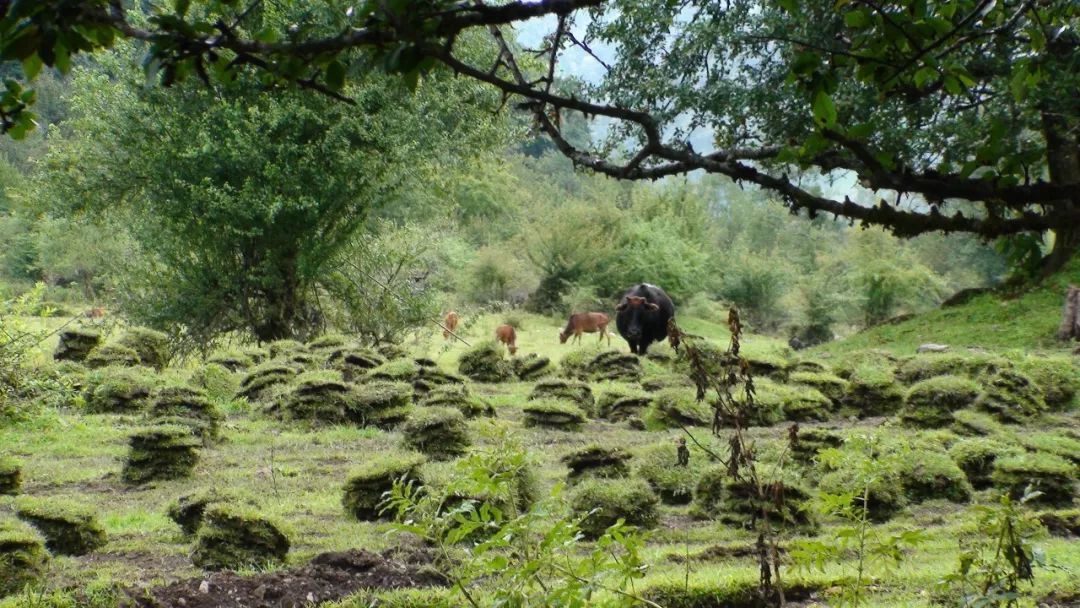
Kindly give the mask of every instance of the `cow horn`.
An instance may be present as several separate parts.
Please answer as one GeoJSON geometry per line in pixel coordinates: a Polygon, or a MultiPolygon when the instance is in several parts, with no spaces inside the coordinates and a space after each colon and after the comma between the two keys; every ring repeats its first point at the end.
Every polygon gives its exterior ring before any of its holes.
{"type": "Polygon", "coordinates": [[[650,310],[655,311],[659,310],[661,308],[656,304],[648,301],[647,305],[650,310]]]}

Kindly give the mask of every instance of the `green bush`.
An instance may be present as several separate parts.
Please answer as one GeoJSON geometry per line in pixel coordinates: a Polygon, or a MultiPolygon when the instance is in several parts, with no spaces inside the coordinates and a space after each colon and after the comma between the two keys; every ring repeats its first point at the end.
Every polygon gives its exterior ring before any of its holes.
{"type": "Polygon", "coordinates": [[[422,455],[413,453],[403,454],[382,454],[363,463],[349,473],[343,488],[342,504],[347,513],[361,521],[372,521],[380,518],[380,505],[384,499],[384,495],[392,489],[394,483],[399,480],[410,481],[418,484],[423,482],[418,469],[426,461],[422,455]]]}
{"type": "Polygon", "coordinates": [[[703,426],[708,427],[712,425],[714,413],[712,407],[705,402],[697,401],[694,389],[677,389],[673,388],[660,390],[652,398],[654,417],[661,422],[671,427],[686,426],[703,426]]]}
{"type": "Polygon", "coordinates": [[[1015,500],[1023,496],[1026,488],[1030,485],[1042,494],[1031,503],[1053,506],[1069,506],[1077,497],[1077,466],[1058,456],[1051,454],[1035,452],[1003,456],[996,459],[991,477],[994,486],[1010,494],[1015,500]]]}
{"type": "Polygon", "coordinates": [[[21,478],[22,463],[12,458],[0,456],[0,495],[14,495],[18,494],[21,488],[22,476],[21,478]]]}
{"type": "Polygon", "coordinates": [[[586,538],[599,538],[611,526],[621,519],[627,524],[646,529],[654,528],[659,521],[658,498],[644,481],[635,479],[625,480],[588,479],[577,485],[570,498],[570,506],[574,513],[584,517],[580,527],[586,538]]]}
{"type": "Polygon", "coordinates": [[[630,459],[630,455],[618,447],[608,447],[597,444],[591,444],[574,450],[560,459],[569,469],[567,478],[570,483],[575,483],[587,478],[604,478],[625,477],[629,472],[626,462],[630,459]]]}
{"type": "Polygon", "coordinates": [[[975,404],[975,408],[993,415],[1003,422],[1024,422],[1045,411],[1047,407],[1040,390],[1028,376],[1013,371],[1003,370],[989,378],[985,384],[985,390],[975,404]]]}
{"type": "Polygon", "coordinates": [[[843,398],[849,391],[849,382],[831,373],[820,371],[794,371],[789,376],[789,380],[792,384],[808,386],[823,394],[835,404],[840,404],[843,398]]]}
{"type": "Polygon", "coordinates": [[[584,382],[571,380],[557,379],[549,379],[538,382],[533,388],[529,396],[529,400],[560,399],[574,402],[586,413],[591,414],[594,409],[594,398],[590,386],[584,382]]]}
{"type": "Polygon", "coordinates": [[[844,408],[852,410],[860,417],[884,416],[893,415],[901,408],[904,398],[903,387],[897,382],[891,369],[887,367],[864,365],[853,369],[848,376],[849,389],[843,400],[844,408]]]}
{"type": "Polygon", "coordinates": [[[448,460],[464,454],[471,444],[468,427],[463,414],[457,409],[441,407],[428,407],[415,410],[401,428],[405,446],[420,452],[435,460],[448,460]]]}
{"type": "Polygon", "coordinates": [[[983,490],[991,486],[991,477],[995,460],[1000,457],[1017,454],[1020,450],[1015,446],[990,438],[980,437],[960,440],[949,448],[949,455],[957,465],[965,474],[973,487],[978,490],[983,490]]]}
{"type": "Polygon", "coordinates": [[[159,480],[169,480],[189,477],[198,461],[198,449],[201,445],[201,441],[193,435],[189,427],[174,425],[160,425],[139,429],[129,437],[129,450],[122,473],[123,481],[132,484],[141,484],[159,480]]]}
{"type": "Polygon", "coordinates": [[[46,540],[46,548],[53,554],[78,556],[90,553],[105,545],[107,541],[106,533],[96,517],[97,508],[52,497],[48,498],[34,498],[26,496],[16,499],[15,510],[18,517],[38,529],[46,540]]]}
{"type": "Polygon", "coordinates": [[[140,327],[133,327],[125,331],[117,340],[118,344],[132,349],[137,355],[142,364],[161,370],[166,366],[171,358],[168,336],[162,332],[140,327]]]}
{"type": "Polygon", "coordinates": [[[692,500],[694,488],[702,472],[709,462],[708,457],[695,446],[691,450],[691,454],[687,466],[678,466],[677,445],[673,441],[644,447],[634,459],[636,476],[643,478],[657,494],[663,503],[672,505],[687,504],[692,500]]]}
{"type": "Polygon", "coordinates": [[[141,360],[136,350],[132,348],[118,344],[104,344],[97,347],[89,353],[84,362],[90,368],[94,369],[112,366],[132,367],[140,364],[141,360]]]}
{"type": "Polygon", "coordinates": [[[971,406],[981,393],[981,387],[974,381],[964,377],[946,375],[933,377],[919,382],[910,388],[906,396],[904,405],[900,413],[900,419],[904,425],[919,428],[940,428],[951,422],[954,411],[971,406]]]}
{"type": "Polygon", "coordinates": [[[181,424],[190,428],[205,441],[216,440],[220,434],[220,424],[223,416],[209,400],[204,391],[190,386],[175,385],[160,388],[154,393],[150,414],[156,424],[169,423],[181,424]]]}
{"type": "Polygon", "coordinates": [[[511,368],[519,380],[526,381],[530,381],[550,374],[554,371],[549,358],[532,353],[524,355],[516,356],[510,360],[511,368]]]}
{"type": "Polygon", "coordinates": [[[816,527],[809,504],[809,492],[792,478],[778,481],[769,480],[770,484],[779,484],[771,487],[764,502],[758,496],[756,487],[751,480],[731,478],[726,466],[717,464],[703,469],[694,490],[693,503],[695,513],[733,525],[753,529],[760,521],[763,508],[769,512],[770,522],[775,528],[797,528],[809,531],[816,527]],[[772,498],[778,495],[783,496],[783,504],[778,507],[772,498]]]}
{"type": "Polygon", "coordinates": [[[579,430],[586,420],[586,413],[573,402],[562,399],[542,399],[529,401],[523,408],[524,416],[524,426],[529,427],[545,427],[566,430],[579,430]]]}
{"type": "Polygon", "coordinates": [[[90,353],[102,343],[101,333],[97,330],[84,327],[72,327],[59,332],[59,342],[53,356],[54,360],[84,362],[90,353]]]}
{"type": "Polygon", "coordinates": [[[171,503],[167,510],[167,516],[173,521],[180,526],[185,535],[190,536],[195,535],[202,524],[206,509],[213,504],[238,502],[239,498],[230,492],[223,492],[212,488],[197,491],[183,496],[171,503]]]}
{"type": "Polygon", "coordinates": [[[965,474],[947,454],[927,449],[914,451],[910,457],[899,460],[898,474],[906,498],[913,503],[934,499],[945,499],[953,502],[962,503],[969,501],[972,495],[972,487],[965,474]]]}
{"type": "Polygon", "coordinates": [[[25,586],[42,580],[49,556],[45,548],[45,543],[41,536],[32,528],[13,518],[0,516],[0,598],[22,591],[25,586]]]}
{"type": "Polygon", "coordinates": [[[504,349],[500,344],[494,341],[486,341],[477,344],[463,353],[459,359],[458,372],[474,381],[493,383],[508,382],[515,376],[511,364],[504,359],[504,349]]]}
{"type": "Polygon", "coordinates": [[[652,396],[636,388],[613,385],[604,388],[599,394],[596,401],[597,416],[611,421],[621,421],[633,416],[640,416],[652,401],[652,396]]]}
{"type": "Polygon", "coordinates": [[[160,382],[159,377],[145,368],[106,367],[91,371],[83,377],[82,384],[86,411],[90,413],[133,413],[141,411],[148,407],[154,390],[160,382]]]}
{"type": "Polygon", "coordinates": [[[289,550],[290,542],[278,524],[261,516],[258,510],[222,503],[208,505],[203,516],[203,522],[197,533],[192,554],[192,561],[198,567],[208,570],[238,569],[254,566],[264,566],[283,562],[289,550]]]}
{"type": "MultiPolygon", "coordinates": [[[[890,476],[881,476],[868,485],[867,515],[870,519],[877,522],[883,522],[889,520],[906,505],[906,500],[902,486],[897,478],[890,476]]],[[[821,478],[819,484],[819,490],[830,494],[839,495],[851,492],[857,493],[856,501],[861,510],[863,488],[858,487],[857,480],[857,474],[850,470],[842,469],[825,473],[821,478]]]]}
{"type": "Polygon", "coordinates": [[[1080,371],[1071,357],[1063,356],[1028,356],[1017,362],[1017,371],[1029,377],[1041,390],[1048,408],[1059,410],[1068,409],[1074,402],[1074,398],[1080,390],[1080,371]]]}

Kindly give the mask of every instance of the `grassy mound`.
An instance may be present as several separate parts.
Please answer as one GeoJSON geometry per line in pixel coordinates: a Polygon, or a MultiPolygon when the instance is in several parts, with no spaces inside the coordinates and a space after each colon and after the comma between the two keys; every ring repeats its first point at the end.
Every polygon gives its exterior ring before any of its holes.
{"type": "Polygon", "coordinates": [[[896,375],[899,380],[908,384],[912,384],[940,376],[960,376],[974,379],[982,375],[995,373],[1010,366],[1009,362],[1002,358],[985,354],[964,354],[947,352],[945,353],[930,353],[917,355],[902,362],[896,369],[896,375]]]}
{"type": "Polygon", "coordinates": [[[1075,537],[1080,537],[1080,509],[1070,509],[1066,510],[1048,511],[1043,512],[1038,515],[1039,520],[1047,529],[1051,535],[1066,537],[1070,536],[1075,537]]]}
{"type": "Polygon", "coordinates": [[[386,359],[375,350],[366,348],[346,346],[331,350],[328,355],[327,365],[331,368],[341,372],[345,380],[353,381],[363,376],[367,371],[378,367],[387,363],[386,359]]]}
{"type": "Polygon", "coordinates": [[[783,381],[787,379],[789,362],[783,357],[775,353],[754,353],[752,354],[744,354],[744,358],[749,366],[751,374],[756,377],[768,377],[776,380],[783,381]]]}
{"type": "Polygon", "coordinates": [[[466,386],[439,386],[424,397],[420,404],[427,407],[451,407],[460,410],[467,418],[471,418],[495,415],[494,407],[480,398],[470,395],[466,386]]]}
{"type": "Polygon", "coordinates": [[[760,378],[755,381],[755,406],[747,423],[756,426],[769,426],[783,419],[800,422],[809,421],[824,421],[829,419],[834,402],[816,389],[808,386],[790,386],[778,383],[767,378],[760,378]]]}
{"type": "Polygon", "coordinates": [[[965,474],[968,480],[975,489],[980,490],[986,489],[992,485],[991,476],[996,458],[1017,454],[1021,451],[1016,446],[991,438],[978,437],[960,440],[949,448],[949,455],[956,464],[965,474]]]}
{"type": "Polygon", "coordinates": [[[115,366],[130,367],[139,365],[141,360],[136,350],[126,346],[118,344],[104,344],[97,347],[89,353],[84,362],[89,368],[96,369],[111,366],[115,366]]]}
{"type": "Polygon", "coordinates": [[[1003,425],[990,415],[970,409],[955,411],[952,416],[953,420],[952,428],[960,435],[989,436],[1001,433],[1004,429],[1003,425]]]}
{"type": "Polygon", "coordinates": [[[222,503],[233,503],[239,499],[230,492],[223,492],[212,488],[197,491],[180,497],[167,508],[167,516],[173,521],[180,526],[185,535],[190,536],[195,535],[202,524],[205,512],[210,505],[222,503]]]}
{"type": "Polygon", "coordinates": [[[196,536],[192,559],[194,565],[207,570],[239,569],[245,567],[270,565],[283,562],[288,552],[290,544],[287,537],[275,523],[263,517],[254,509],[247,509],[223,503],[209,505],[204,513],[203,522],[196,536]]]}
{"type": "Polygon", "coordinates": [[[1038,386],[1027,376],[1015,371],[1002,370],[985,381],[985,390],[976,402],[975,407],[980,410],[991,414],[1003,422],[1024,422],[1047,409],[1046,403],[1038,386]]]}
{"type": "Polygon", "coordinates": [[[393,360],[405,357],[408,353],[406,349],[397,344],[389,343],[383,343],[376,346],[376,351],[387,360],[393,360]]]}
{"type": "Polygon", "coordinates": [[[22,466],[21,462],[9,457],[0,456],[0,495],[14,495],[18,494],[21,488],[22,478],[21,474],[22,466]]]}
{"type": "Polygon", "coordinates": [[[902,387],[889,367],[866,365],[855,367],[846,378],[849,382],[849,389],[843,400],[844,407],[860,417],[886,416],[895,414],[902,407],[905,394],[902,387]]]}
{"type": "Polygon", "coordinates": [[[159,377],[145,368],[106,367],[92,371],[83,377],[84,397],[87,413],[134,413],[145,409],[151,402],[151,394],[160,381],[159,377]]]}
{"type": "Polygon", "coordinates": [[[641,383],[643,389],[648,392],[657,392],[664,389],[671,388],[693,388],[693,383],[686,374],[671,373],[651,375],[644,378],[641,383]]]}
{"type": "Polygon", "coordinates": [[[271,396],[276,388],[289,384],[302,370],[295,364],[282,361],[268,361],[259,364],[248,372],[240,382],[240,387],[237,393],[237,397],[242,397],[254,402],[266,400],[271,396]]]}
{"type": "Polygon", "coordinates": [[[304,344],[298,341],[289,339],[275,340],[266,345],[270,359],[279,358],[289,358],[294,355],[300,353],[308,353],[310,352],[304,344]]]}
{"type": "Polygon", "coordinates": [[[133,327],[126,330],[117,340],[117,344],[127,347],[135,351],[142,364],[161,370],[167,365],[172,355],[169,348],[168,336],[162,332],[140,327],[133,327]]]}
{"type": "Polygon", "coordinates": [[[324,334],[309,340],[305,345],[306,349],[311,352],[322,352],[328,354],[348,345],[350,341],[348,337],[338,334],[324,334]]]}
{"type": "Polygon", "coordinates": [[[356,401],[354,387],[343,380],[341,373],[333,370],[321,370],[302,373],[298,376],[289,390],[279,395],[274,411],[284,419],[333,424],[340,424],[353,420],[356,401]]]}
{"type": "Polygon", "coordinates": [[[106,533],[95,515],[97,508],[54,498],[43,498],[21,497],[14,503],[17,516],[36,528],[45,537],[47,549],[53,554],[79,556],[87,554],[105,545],[107,541],[106,533]]]}
{"type": "Polygon", "coordinates": [[[1080,390],[1080,371],[1071,357],[1063,356],[1027,356],[1017,361],[1016,366],[1017,370],[1032,380],[1041,390],[1045,401],[1048,407],[1055,410],[1063,410],[1074,406],[1074,399],[1080,390]]]}
{"type": "Polygon", "coordinates": [[[844,437],[839,431],[823,428],[808,428],[798,430],[795,440],[790,447],[793,459],[797,462],[805,464],[812,463],[821,450],[833,448],[838,448],[843,445],[844,437]]]}
{"type": "Polygon", "coordinates": [[[53,354],[53,358],[58,361],[68,361],[83,362],[93,350],[101,344],[103,338],[98,330],[82,327],[74,327],[60,331],[58,345],[53,354]]]}
{"type": "Polygon", "coordinates": [[[945,453],[931,450],[920,450],[909,458],[901,459],[898,472],[905,497],[912,503],[941,498],[957,503],[969,502],[972,495],[972,488],[964,471],[945,453]]]}
{"type": "Polygon", "coordinates": [[[900,419],[905,426],[920,428],[940,428],[950,423],[954,411],[971,406],[981,393],[981,387],[976,382],[965,377],[950,375],[932,377],[913,385],[906,395],[904,405],[900,413],[900,419]]]}
{"type": "Polygon", "coordinates": [[[190,380],[192,385],[204,391],[208,399],[215,403],[222,403],[230,401],[234,396],[239,388],[240,376],[236,373],[231,371],[226,367],[216,363],[207,363],[194,371],[190,380]]]}
{"type": "Polygon", "coordinates": [[[363,381],[380,381],[403,382],[411,383],[415,381],[420,372],[419,366],[413,361],[405,359],[396,359],[369,370],[362,378],[363,381]]]}
{"type": "Polygon", "coordinates": [[[536,384],[529,395],[529,400],[558,399],[572,401],[584,411],[591,414],[594,409],[594,399],[591,388],[587,383],[580,381],[557,379],[547,379],[536,384]]]}
{"type": "Polygon", "coordinates": [[[642,369],[640,359],[632,354],[612,350],[599,353],[589,361],[586,368],[589,379],[595,381],[606,380],[610,381],[639,382],[642,376],[642,369]]]}
{"type": "Polygon", "coordinates": [[[669,426],[675,427],[682,426],[711,426],[714,414],[712,407],[705,402],[698,402],[694,389],[682,389],[672,388],[661,390],[654,395],[652,401],[654,417],[659,421],[669,426]]]}
{"type": "Polygon", "coordinates": [[[42,579],[49,556],[45,548],[44,540],[34,529],[15,519],[0,516],[0,597],[22,591],[25,585],[36,583],[42,579]]]}
{"type": "Polygon", "coordinates": [[[567,478],[570,483],[575,483],[587,478],[604,478],[625,477],[630,472],[626,464],[631,455],[616,447],[608,447],[597,444],[590,444],[574,451],[562,457],[561,461],[570,469],[567,478]]]}
{"type": "Polygon", "coordinates": [[[789,376],[789,382],[796,385],[800,385],[812,388],[818,391],[834,403],[838,405],[849,390],[849,382],[831,373],[820,371],[794,371],[789,376]]]}
{"type": "MultiPolygon", "coordinates": [[[[868,487],[867,513],[871,521],[882,522],[889,520],[907,504],[903,489],[898,480],[889,476],[883,476],[875,479],[868,487]]],[[[861,505],[864,488],[858,486],[856,472],[848,470],[837,470],[826,473],[822,476],[819,483],[819,489],[830,494],[839,495],[852,492],[856,493],[856,502],[861,505]]]]}
{"type": "Polygon", "coordinates": [[[1077,496],[1077,483],[1078,467],[1063,458],[1051,454],[1035,452],[1003,456],[995,460],[991,477],[994,486],[1008,493],[1015,499],[1022,497],[1029,485],[1042,494],[1033,500],[1031,504],[1041,504],[1051,506],[1069,506],[1077,496]]]}
{"type": "MultiPolygon", "coordinates": [[[[641,595],[651,601],[666,608],[763,608],[779,605],[779,597],[777,593],[763,599],[758,578],[749,576],[732,578],[693,576],[687,579],[680,578],[650,584],[641,591],[641,595]]],[[[833,581],[812,584],[801,582],[793,582],[790,573],[784,577],[783,591],[786,601],[795,605],[815,605],[816,602],[808,601],[816,592],[832,585],[833,581]]]]}
{"type": "Polygon", "coordinates": [[[767,492],[768,496],[764,502],[758,496],[754,485],[751,481],[733,479],[728,473],[727,467],[722,465],[711,465],[703,471],[694,489],[693,502],[695,513],[733,525],[746,528],[755,528],[760,521],[763,507],[768,510],[771,525],[777,528],[797,528],[810,531],[817,526],[811,514],[809,491],[793,480],[777,481],[767,492]],[[776,505],[775,496],[783,496],[782,505],[776,505]]]}
{"type": "Polygon", "coordinates": [[[217,439],[220,434],[220,422],[224,417],[209,400],[205,392],[195,387],[174,385],[158,389],[154,395],[150,413],[156,421],[182,424],[190,428],[205,441],[217,439]]]}
{"type": "Polygon", "coordinates": [[[463,414],[457,409],[441,407],[429,407],[415,410],[402,427],[403,442],[406,447],[420,452],[435,460],[448,460],[464,454],[471,443],[468,427],[463,414]]]}
{"type": "Polygon", "coordinates": [[[652,396],[638,389],[616,385],[611,385],[603,389],[599,394],[596,400],[596,408],[598,417],[613,421],[620,421],[625,420],[633,416],[640,417],[650,404],[652,400],[652,396]]]}
{"type": "Polygon", "coordinates": [[[417,376],[413,381],[414,392],[417,397],[423,397],[432,391],[442,387],[465,387],[467,382],[466,378],[462,376],[441,371],[436,365],[419,365],[420,358],[418,359],[418,372],[417,376]]]}
{"type": "Polygon", "coordinates": [[[687,466],[678,466],[677,445],[673,442],[666,442],[645,447],[634,459],[635,463],[634,471],[636,475],[646,481],[663,503],[675,505],[687,504],[693,499],[693,492],[701,473],[708,464],[707,457],[697,449],[693,449],[687,466]]]}
{"type": "Polygon", "coordinates": [[[390,428],[396,426],[409,417],[413,410],[412,405],[413,393],[412,386],[403,382],[383,381],[376,381],[356,386],[353,390],[351,398],[352,402],[350,415],[355,422],[364,426],[376,426],[382,428],[390,428]]]}
{"type": "Polygon", "coordinates": [[[421,483],[419,468],[426,461],[422,455],[414,453],[404,454],[384,454],[371,459],[350,472],[343,488],[342,505],[347,513],[361,521],[373,521],[380,518],[380,504],[384,499],[384,494],[390,491],[397,480],[403,480],[421,483]]]}
{"type": "Polygon", "coordinates": [[[141,484],[153,481],[177,479],[189,477],[198,461],[198,449],[203,443],[193,435],[190,428],[177,425],[160,425],[140,429],[129,437],[129,450],[122,473],[123,480],[130,484],[141,484]]]}
{"type": "Polygon", "coordinates": [[[589,479],[577,485],[570,499],[571,508],[575,514],[584,517],[581,526],[582,533],[588,538],[597,538],[603,535],[606,530],[620,519],[631,525],[646,529],[654,528],[659,521],[658,498],[644,481],[635,479],[627,480],[623,479],[617,480],[589,479]]]}
{"type": "Polygon", "coordinates": [[[510,381],[514,376],[511,364],[505,360],[503,348],[496,341],[486,341],[477,344],[463,353],[459,359],[458,371],[463,375],[478,382],[497,383],[510,381]]]}
{"type": "Polygon", "coordinates": [[[523,408],[524,416],[524,426],[529,427],[543,427],[567,430],[579,430],[586,420],[586,413],[573,402],[562,399],[541,399],[529,401],[523,408]]]}
{"type": "Polygon", "coordinates": [[[247,370],[256,364],[255,358],[249,353],[238,350],[227,350],[213,353],[206,361],[207,364],[215,364],[220,365],[233,372],[242,372],[247,370]]]}
{"type": "Polygon", "coordinates": [[[1018,434],[1017,439],[1019,443],[1030,450],[1044,452],[1065,458],[1075,464],[1080,465],[1080,441],[1059,432],[1024,432],[1018,434]]]}
{"type": "Polygon", "coordinates": [[[551,361],[548,357],[538,355],[534,353],[513,357],[510,361],[511,368],[519,380],[526,381],[531,381],[550,374],[554,371],[551,361]]]}

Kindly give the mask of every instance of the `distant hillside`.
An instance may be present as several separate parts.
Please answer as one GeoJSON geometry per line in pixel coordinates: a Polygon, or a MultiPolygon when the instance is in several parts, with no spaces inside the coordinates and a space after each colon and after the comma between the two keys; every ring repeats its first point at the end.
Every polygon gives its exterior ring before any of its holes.
{"type": "Polygon", "coordinates": [[[866,348],[881,348],[903,354],[913,353],[920,344],[931,342],[947,344],[955,348],[976,347],[999,350],[1004,349],[1020,349],[1054,351],[1066,350],[1067,346],[1057,341],[1055,335],[1060,323],[1066,288],[1071,284],[1080,284],[1080,260],[1073,260],[1067,268],[1032,290],[1017,297],[1009,297],[994,293],[981,295],[962,305],[934,310],[895,324],[879,325],[839,341],[816,348],[818,352],[839,354],[866,348]]]}

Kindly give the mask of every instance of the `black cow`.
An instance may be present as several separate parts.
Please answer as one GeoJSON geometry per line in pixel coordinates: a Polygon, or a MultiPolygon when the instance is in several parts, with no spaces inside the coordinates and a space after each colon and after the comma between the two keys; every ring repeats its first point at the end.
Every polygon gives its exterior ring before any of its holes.
{"type": "Polygon", "coordinates": [[[675,315],[674,306],[671,300],[662,289],[654,285],[642,283],[625,292],[616,308],[616,325],[619,333],[628,343],[632,352],[639,355],[645,355],[648,347],[651,343],[664,340],[667,335],[667,322],[675,315]]]}

